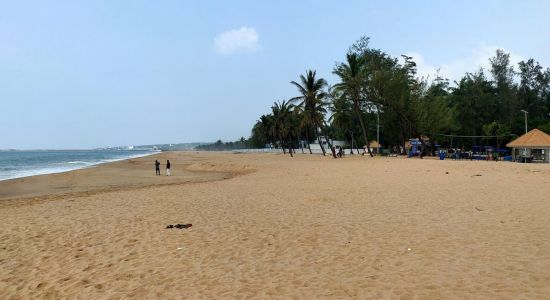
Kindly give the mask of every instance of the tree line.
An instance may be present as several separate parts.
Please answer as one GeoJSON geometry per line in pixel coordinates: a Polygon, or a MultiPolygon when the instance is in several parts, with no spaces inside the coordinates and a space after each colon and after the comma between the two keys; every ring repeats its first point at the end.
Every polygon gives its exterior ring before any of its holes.
{"type": "MultiPolygon", "coordinates": [[[[363,37],[350,47],[343,62],[337,63],[332,72],[339,80],[331,86],[313,70],[308,70],[295,81],[290,82],[297,90],[297,95],[292,98],[274,102],[270,113],[262,115],[253,126],[250,138],[241,140],[246,147],[261,148],[268,144],[275,146],[292,155],[294,150],[304,144],[319,143],[323,154],[329,153],[336,156],[329,139],[344,140],[349,145],[367,145],[375,136],[379,118],[380,140],[384,147],[397,152],[404,151],[406,142],[411,138],[428,137],[431,145],[438,144],[447,147],[469,148],[474,145],[489,145],[501,147],[507,142],[524,133],[524,110],[528,116],[529,128],[538,128],[550,134],[550,68],[544,69],[535,59],[521,60],[516,71],[510,61],[510,55],[499,49],[489,61],[489,70],[480,69],[473,73],[467,73],[459,80],[452,83],[438,74],[432,81],[417,74],[416,64],[411,57],[403,55],[399,58],[393,57],[381,50],[370,47],[369,37],[363,37]],[[328,149],[324,148],[320,136],[328,137],[328,149]]],[[[420,138],[423,143],[428,139],[420,138]]]]}

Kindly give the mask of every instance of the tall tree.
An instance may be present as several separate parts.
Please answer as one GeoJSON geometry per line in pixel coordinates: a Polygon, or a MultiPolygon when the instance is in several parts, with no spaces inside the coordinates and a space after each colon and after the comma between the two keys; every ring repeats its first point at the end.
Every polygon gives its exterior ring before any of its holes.
{"type": "Polygon", "coordinates": [[[492,139],[493,136],[496,141],[496,148],[500,148],[503,139],[505,139],[510,133],[510,128],[506,125],[500,123],[496,121],[490,122],[492,123],[487,124],[482,127],[483,132],[483,134],[491,138],[487,138],[488,141],[492,139]]]}
{"type": "Polygon", "coordinates": [[[331,125],[337,131],[336,138],[342,138],[347,141],[350,141],[351,154],[353,154],[354,136],[354,128],[355,114],[353,108],[353,103],[342,93],[333,89],[330,94],[330,106],[331,116],[329,117],[329,121],[331,125]]]}
{"type": "Polygon", "coordinates": [[[520,106],[517,100],[516,86],[514,82],[514,77],[515,73],[513,67],[510,62],[510,54],[506,53],[502,50],[498,49],[495,56],[489,60],[491,66],[490,70],[495,83],[496,101],[497,102],[496,111],[499,121],[504,124],[511,126],[513,122],[519,115],[520,106]]]}
{"type": "MultiPolygon", "coordinates": [[[[468,73],[462,78],[452,90],[450,101],[456,113],[456,122],[462,135],[475,136],[482,134],[482,126],[495,120],[497,104],[493,85],[485,76],[483,69],[481,69],[477,72],[472,74],[468,73]]],[[[476,139],[471,137],[471,144],[476,144],[476,139]]]]}
{"type": "Polygon", "coordinates": [[[373,155],[370,148],[369,143],[367,128],[364,121],[364,114],[360,108],[364,105],[365,99],[362,97],[365,92],[364,88],[366,83],[365,72],[362,58],[358,57],[357,53],[350,52],[346,56],[346,63],[340,63],[334,68],[333,73],[339,77],[340,77],[340,82],[334,85],[334,89],[345,97],[349,98],[352,101],[354,110],[356,117],[360,124],[361,129],[367,148],[369,154],[372,158],[373,155]]]}
{"type": "Polygon", "coordinates": [[[369,70],[368,86],[369,100],[384,108],[384,113],[395,129],[394,133],[398,138],[399,143],[404,151],[406,140],[411,137],[416,136],[417,129],[416,119],[417,107],[415,102],[421,96],[422,86],[415,78],[416,66],[410,57],[403,56],[404,63],[400,64],[397,59],[390,57],[380,51],[372,53],[367,67],[369,70]]]}
{"type": "Polygon", "coordinates": [[[283,149],[283,153],[285,153],[285,144],[287,145],[291,158],[293,155],[292,145],[291,140],[292,142],[293,127],[292,129],[293,121],[292,122],[293,113],[292,111],[295,106],[284,100],[280,102],[275,102],[272,107],[273,120],[273,132],[278,138],[283,149]]]}
{"type": "MultiPolygon", "coordinates": [[[[325,98],[327,94],[325,90],[327,83],[323,78],[316,78],[316,71],[308,70],[305,75],[300,75],[300,83],[293,81],[289,82],[298,89],[300,95],[290,99],[290,103],[298,102],[297,106],[299,107],[302,113],[301,124],[307,133],[309,128],[315,128],[314,133],[318,130],[322,131],[324,127],[324,119],[326,112],[326,108],[325,98]]],[[[327,137],[327,141],[334,157],[336,157],[335,151],[330,142],[331,141],[327,137]]],[[[318,137],[319,144],[324,155],[325,155],[325,151],[321,141],[318,137]]]]}
{"type": "Polygon", "coordinates": [[[529,122],[535,126],[545,123],[548,118],[548,113],[550,113],[550,69],[544,71],[542,66],[537,62],[532,59],[525,61],[519,62],[519,70],[520,82],[518,90],[518,96],[521,107],[529,112],[529,122]]]}
{"type": "Polygon", "coordinates": [[[448,80],[443,79],[438,75],[434,81],[428,86],[426,90],[419,99],[418,106],[416,110],[416,126],[420,134],[424,134],[430,137],[430,142],[432,155],[435,155],[434,143],[445,133],[449,132],[456,128],[456,125],[454,121],[454,110],[449,103],[449,85],[448,80]]]}
{"type": "Polygon", "coordinates": [[[253,135],[257,135],[255,139],[262,141],[266,144],[270,143],[275,147],[276,136],[274,128],[274,119],[272,114],[268,114],[266,115],[262,115],[258,121],[257,121],[256,125],[253,130],[253,135]]]}

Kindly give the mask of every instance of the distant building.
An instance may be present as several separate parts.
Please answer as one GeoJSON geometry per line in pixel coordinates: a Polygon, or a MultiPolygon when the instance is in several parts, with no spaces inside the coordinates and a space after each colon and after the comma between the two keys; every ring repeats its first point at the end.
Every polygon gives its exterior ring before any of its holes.
{"type": "MultiPolygon", "coordinates": [[[[310,148],[313,154],[314,153],[322,153],[322,151],[318,141],[316,139],[314,142],[310,144],[310,148]]],[[[322,144],[325,151],[329,153],[331,152],[328,142],[328,140],[326,137],[322,136],[321,138],[320,136],[321,144],[322,144]]],[[[345,145],[345,141],[334,140],[330,139],[330,142],[334,147],[339,148],[337,147],[342,147],[345,145]]]]}
{"type": "Polygon", "coordinates": [[[512,148],[512,160],[519,162],[535,162],[550,163],[550,135],[549,135],[538,129],[534,129],[514,140],[506,145],[507,147],[512,148]]]}

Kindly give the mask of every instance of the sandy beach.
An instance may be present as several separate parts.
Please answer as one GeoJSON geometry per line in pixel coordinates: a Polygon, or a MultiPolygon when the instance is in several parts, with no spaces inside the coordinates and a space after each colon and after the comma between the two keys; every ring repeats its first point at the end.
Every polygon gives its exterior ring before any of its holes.
{"type": "Polygon", "coordinates": [[[292,158],[278,154],[254,154],[169,152],[71,172],[0,181],[0,299],[57,298],[104,299],[257,298],[464,299],[550,299],[550,165],[393,158],[347,156],[343,159],[299,154],[292,158]],[[174,177],[154,176],[154,159],[172,161],[174,177]],[[166,224],[193,223],[189,229],[166,229],[166,224]]]}

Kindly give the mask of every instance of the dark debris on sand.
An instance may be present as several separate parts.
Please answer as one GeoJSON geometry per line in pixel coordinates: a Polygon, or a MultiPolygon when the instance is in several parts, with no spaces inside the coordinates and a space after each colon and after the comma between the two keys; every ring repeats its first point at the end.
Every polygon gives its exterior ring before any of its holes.
{"type": "Polygon", "coordinates": [[[186,229],[192,227],[192,224],[174,224],[176,225],[169,224],[171,225],[167,225],[166,228],[167,229],[175,228],[180,229],[186,229]]]}

